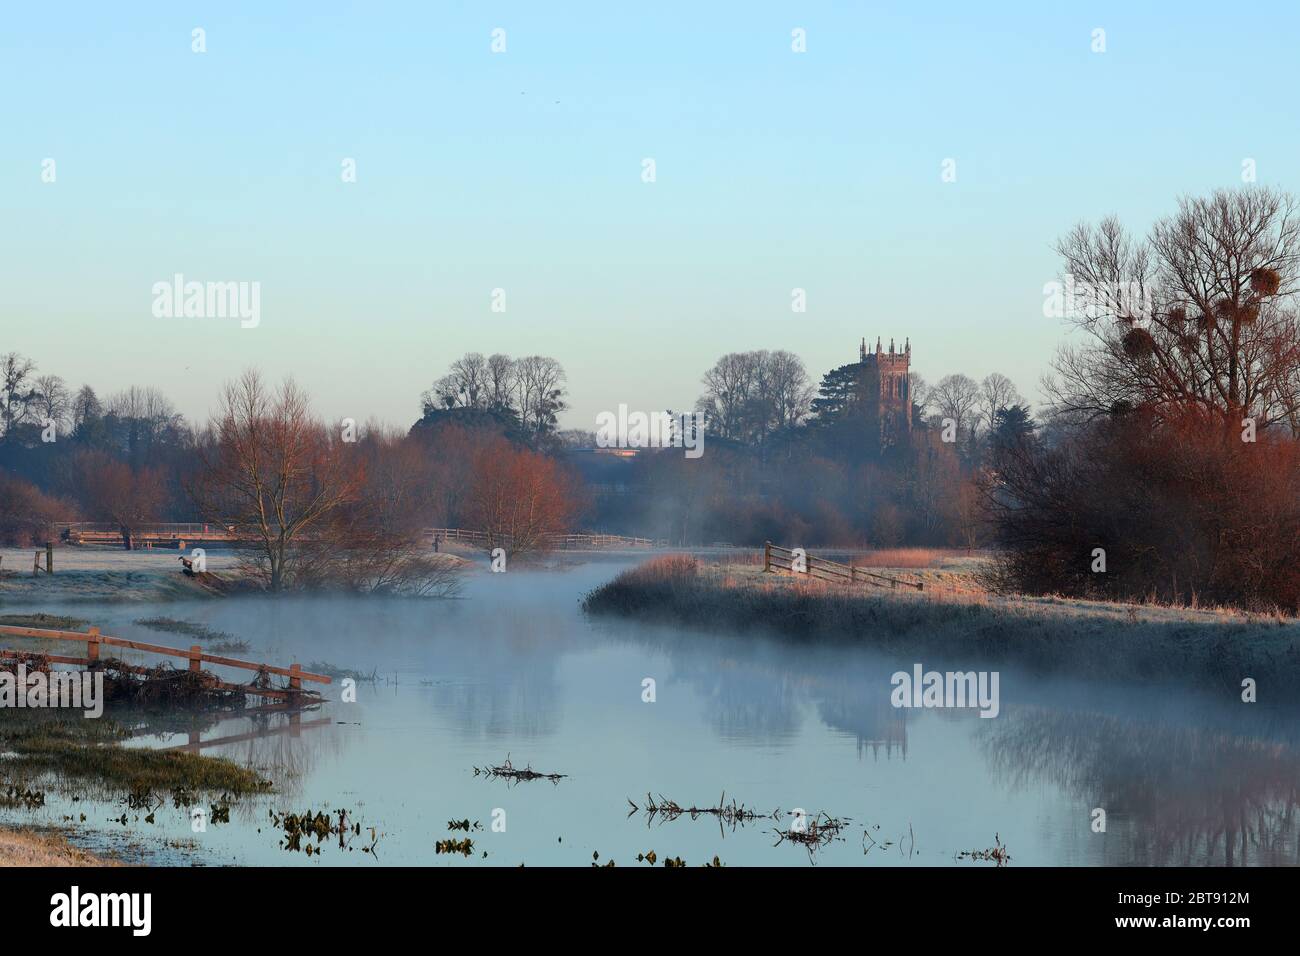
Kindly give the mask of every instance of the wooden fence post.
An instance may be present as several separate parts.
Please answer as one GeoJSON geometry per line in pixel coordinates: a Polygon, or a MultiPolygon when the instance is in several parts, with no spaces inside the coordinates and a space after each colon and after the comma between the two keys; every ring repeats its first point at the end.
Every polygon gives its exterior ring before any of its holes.
{"type": "Polygon", "coordinates": [[[33,577],[39,576],[40,566],[40,552],[36,551],[34,554],[33,577]]]}
{"type": "Polygon", "coordinates": [[[46,571],[49,575],[53,573],[53,550],[51,542],[46,542],[46,571]]]}
{"type": "Polygon", "coordinates": [[[189,660],[189,671],[193,673],[198,673],[200,669],[202,653],[202,647],[199,645],[192,645],[190,649],[189,660]]]}
{"type": "Polygon", "coordinates": [[[290,667],[291,674],[289,680],[289,686],[291,690],[301,690],[302,684],[299,674],[301,670],[301,665],[297,663],[293,663],[290,667]]]}
{"type": "Polygon", "coordinates": [[[93,663],[98,662],[100,653],[100,639],[99,641],[100,629],[96,626],[91,626],[88,631],[90,638],[87,645],[87,660],[93,663]]]}
{"type": "Polygon", "coordinates": [[[771,571],[771,541],[765,541],[764,562],[764,572],[767,573],[771,571]]]}

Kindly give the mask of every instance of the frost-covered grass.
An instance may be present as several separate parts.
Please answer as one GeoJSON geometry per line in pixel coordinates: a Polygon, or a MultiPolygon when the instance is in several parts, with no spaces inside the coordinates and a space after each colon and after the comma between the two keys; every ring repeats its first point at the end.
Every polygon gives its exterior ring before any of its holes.
{"type": "Polygon", "coordinates": [[[684,555],[653,558],[588,594],[583,607],[591,614],[617,614],[709,631],[776,633],[794,642],[864,642],[886,649],[943,649],[951,658],[986,663],[1002,660],[1041,670],[1138,680],[1174,680],[1238,689],[1245,677],[1276,682],[1300,678],[1300,624],[1293,619],[1224,609],[1125,604],[1046,597],[992,595],[977,585],[978,558],[929,568],[899,568],[891,572],[901,579],[924,582],[923,593],[821,582],[785,573],[763,573],[761,564],[704,564],[684,555]]]}
{"type": "MultiPolygon", "coordinates": [[[[32,573],[34,549],[0,548],[0,604],[39,601],[164,601],[202,597],[211,593],[192,578],[182,574],[178,551],[164,549],[131,551],[104,548],[58,547],[54,553],[54,575],[32,573]]],[[[207,569],[219,576],[232,573],[236,560],[232,553],[208,552],[207,569]]],[[[40,566],[44,569],[44,553],[42,549],[40,566]]]]}

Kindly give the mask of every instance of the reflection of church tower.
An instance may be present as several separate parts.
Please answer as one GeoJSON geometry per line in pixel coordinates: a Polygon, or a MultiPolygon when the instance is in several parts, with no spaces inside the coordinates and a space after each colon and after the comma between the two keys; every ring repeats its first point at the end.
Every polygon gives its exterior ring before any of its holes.
{"type": "Polygon", "coordinates": [[[884,352],[878,337],[874,353],[868,352],[865,337],[860,347],[860,363],[864,368],[861,380],[864,388],[863,396],[869,429],[878,435],[881,449],[897,443],[902,436],[910,433],[912,426],[912,404],[908,374],[910,363],[910,340],[905,340],[905,349],[896,352],[894,342],[891,338],[888,352],[884,352]]]}

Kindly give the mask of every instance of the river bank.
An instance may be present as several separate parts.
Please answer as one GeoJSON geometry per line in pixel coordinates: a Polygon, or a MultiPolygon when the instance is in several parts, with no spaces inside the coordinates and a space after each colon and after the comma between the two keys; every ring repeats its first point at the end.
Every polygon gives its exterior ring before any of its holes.
{"type": "MultiPolygon", "coordinates": [[[[212,550],[205,555],[206,571],[199,575],[184,575],[178,552],[167,549],[126,550],[91,546],[87,547],[61,547],[54,549],[54,574],[45,573],[45,551],[40,551],[40,573],[33,573],[34,548],[0,548],[0,604],[75,603],[156,603],[264,593],[261,584],[241,571],[238,554],[227,550],[212,550]]],[[[445,550],[438,558],[452,565],[450,572],[469,570],[478,556],[473,552],[445,550]]],[[[429,596],[454,596],[454,573],[445,572],[437,576],[444,581],[429,596]]]]}
{"type": "Polygon", "coordinates": [[[175,551],[155,550],[130,551],[109,549],[59,547],[54,552],[54,574],[44,573],[44,552],[41,553],[41,573],[33,574],[34,549],[0,548],[0,603],[65,602],[142,602],[183,600],[213,596],[221,593],[221,587],[235,578],[236,559],[233,554],[217,552],[207,555],[207,581],[182,574],[179,556],[175,551]]]}
{"type": "Polygon", "coordinates": [[[821,582],[785,573],[764,573],[760,564],[704,564],[683,556],[666,556],[632,568],[586,595],[582,608],[593,617],[618,616],[691,628],[760,631],[798,643],[837,642],[869,645],[885,651],[941,651],[951,663],[1009,661],[1038,671],[1127,680],[1170,680],[1239,691],[1246,677],[1273,685],[1300,678],[1300,624],[1294,619],[1223,609],[1179,608],[1046,597],[993,595],[979,588],[971,563],[955,569],[873,569],[902,579],[924,582],[924,591],[880,589],[821,582]]]}
{"type": "Polygon", "coordinates": [[[191,806],[206,806],[271,792],[274,787],[255,770],[225,758],[181,751],[129,746],[142,724],[150,732],[165,732],[169,725],[196,726],[195,721],[215,722],[222,714],[174,711],[169,715],[120,708],[111,719],[89,720],[67,716],[55,710],[19,710],[7,713],[0,729],[0,809],[22,815],[71,800],[70,808],[81,808],[79,813],[63,813],[58,828],[0,824],[0,866],[105,866],[118,864],[72,845],[92,832],[97,823],[84,812],[95,802],[127,809],[136,821],[170,804],[184,812],[191,806]]]}
{"type": "Polygon", "coordinates": [[[118,861],[101,857],[73,846],[62,834],[54,832],[40,832],[28,829],[12,830],[0,828],[0,867],[114,867],[123,865],[118,861]]]}

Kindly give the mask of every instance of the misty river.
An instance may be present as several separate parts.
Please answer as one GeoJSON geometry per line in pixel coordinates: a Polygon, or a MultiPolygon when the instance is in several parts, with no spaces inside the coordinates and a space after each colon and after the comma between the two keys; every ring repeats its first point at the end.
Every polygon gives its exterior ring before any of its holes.
{"type": "MultiPolygon", "coordinates": [[[[582,615],[579,599],[635,560],[605,556],[557,570],[472,574],[458,600],[293,598],[32,607],[87,619],[109,634],[180,646],[191,642],[132,624],[135,619],[163,614],[205,624],[249,641],[252,650],[230,656],[278,663],[322,661],[379,677],[358,685],[357,703],[340,703],[338,682],[325,690],[329,701],[287,733],[288,717],[232,717],[203,728],[202,739],[241,738],[202,749],[253,767],[275,783],[276,792],[233,803],[229,820],[193,834],[187,812],[167,802],[151,825],[119,803],[50,796],[42,809],[0,812],[4,822],[60,825],[71,815],[74,841],[143,862],[210,865],[588,865],[593,861],[635,867],[637,853],[732,865],[994,865],[958,859],[960,852],[992,848],[997,834],[1013,865],[1294,864],[1299,858],[1295,812],[1300,776],[1300,713],[1176,688],[1052,680],[1001,668],[999,716],[982,720],[974,710],[895,710],[890,704],[890,674],[915,666],[945,670],[939,655],[903,659],[845,646],[809,646],[772,637],[695,632],[582,615]],[[346,849],[327,839],[318,855],[288,851],[268,812],[341,809],[365,832],[346,849]],[[782,816],[728,825],[711,816],[646,817],[646,793],[688,806],[715,807],[723,793],[749,809],[782,816]],[[795,808],[851,820],[838,839],[815,851],[776,838],[795,808]],[[475,775],[473,768],[504,762],[565,777],[514,783],[475,775]],[[471,855],[435,855],[436,840],[471,837],[471,855]],[[470,833],[448,831],[449,820],[480,822],[470,833]],[[1093,808],[1106,810],[1106,832],[1093,832],[1093,808]],[[643,701],[644,679],[655,680],[655,701],[643,701]]],[[[185,745],[186,734],[137,737],[132,746],[185,745]]]]}

